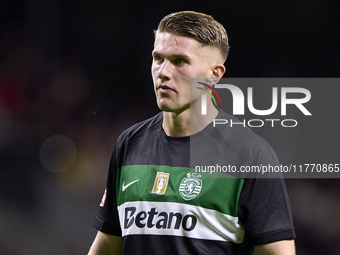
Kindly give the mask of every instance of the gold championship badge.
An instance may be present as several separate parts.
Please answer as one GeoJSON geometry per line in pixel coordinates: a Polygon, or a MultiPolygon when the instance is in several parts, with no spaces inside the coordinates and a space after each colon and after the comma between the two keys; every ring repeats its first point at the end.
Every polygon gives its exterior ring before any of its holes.
{"type": "Polygon", "coordinates": [[[153,188],[151,193],[162,194],[164,194],[167,188],[168,183],[170,174],[171,173],[157,172],[153,188]]]}

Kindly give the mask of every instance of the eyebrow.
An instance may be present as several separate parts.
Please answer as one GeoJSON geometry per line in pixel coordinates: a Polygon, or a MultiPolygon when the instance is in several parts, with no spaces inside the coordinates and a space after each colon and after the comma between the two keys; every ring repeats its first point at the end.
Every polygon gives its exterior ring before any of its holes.
{"type": "MultiPolygon", "coordinates": [[[[173,55],[169,55],[168,57],[173,58],[178,58],[191,59],[189,55],[185,54],[171,54],[173,55]]],[[[152,54],[152,56],[162,56],[164,55],[158,52],[153,51],[152,54]]]]}

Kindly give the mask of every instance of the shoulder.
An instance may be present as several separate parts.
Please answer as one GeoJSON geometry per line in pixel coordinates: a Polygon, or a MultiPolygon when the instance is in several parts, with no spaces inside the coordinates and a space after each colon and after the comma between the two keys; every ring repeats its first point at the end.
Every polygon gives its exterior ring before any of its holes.
{"type": "Polygon", "coordinates": [[[222,119],[225,124],[217,124],[210,127],[211,135],[218,139],[222,143],[226,146],[236,151],[244,158],[249,162],[253,162],[254,159],[258,157],[259,153],[263,151],[273,151],[271,147],[266,140],[261,137],[254,132],[248,127],[246,125],[244,120],[240,120],[234,116],[221,111],[218,115],[216,119],[222,119]]]}
{"type": "Polygon", "coordinates": [[[117,144],[121,144],[128,140],[136,138],[142,136],[151,131],[154,130],[161,128],[161,125],[163,117],[163,113],[161,112],[148,119],[138,123],[134,125],[122,132],[122,134],[118,137],[117,144]]]}

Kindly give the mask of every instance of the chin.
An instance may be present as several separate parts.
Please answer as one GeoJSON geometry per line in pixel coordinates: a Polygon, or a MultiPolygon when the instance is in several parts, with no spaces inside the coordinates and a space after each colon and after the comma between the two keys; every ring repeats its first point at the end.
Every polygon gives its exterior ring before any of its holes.
{"type": "Polygon", "coordinates": [[[172,112],[176,110],[172,108],[167,105],[159,104],[158,105],[158,106],[161,111],[168,112],[172,112]]]}
{"type": "Polygon", "coordinates": [[[183,112],[189,108],[185,107],[180,108],[172,107],[168,106],[170,105],[162,105],[158,104],[159,109],[164,112],[168,112],[175,113],[178,115],[182,112],[183,112]]]}
{"type": "Polygon", "coordinates": [[[159,108],[161,111],[170,112],[174,110],[172,106],[171,108],[171,102],[169,102],[169,100],[164,99],[166,98],[162,98],[157,100],[157,104],[159,108]]]}

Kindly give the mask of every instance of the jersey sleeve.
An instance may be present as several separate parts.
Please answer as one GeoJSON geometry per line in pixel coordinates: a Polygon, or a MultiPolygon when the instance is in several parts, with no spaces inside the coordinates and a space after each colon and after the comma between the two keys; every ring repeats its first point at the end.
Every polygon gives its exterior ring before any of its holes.
{"type": "MultiPolygon", "coordinates": [[[[260,174],[255,178],[245,179],[244,185],[240,197],[238,208],[238,213],[241,224],[244,226],[246,235],[245,236],[246,241],[251,243],[253,245],[257,245],[269,243],[282,240],[295,239],[295,235],[289,198],[283,178],[278,175],[274,178],[265,178],[260,174]]],[[[253,165],[279,166],[279,162],[275,153],[268,144],[260,149],[256,158],[253,163],[253,165]]]]}
{"type": "Polygon", "coordinates": [[[119,222],[119,219],[117,207],[116,190],[117,168],[117,146],[113,152],[110,163],[108,175],[107,179],[107,183],[103,198],[101,202],[96,216],[93,224],[95,228],[102,232],[117,236],[121,236],[122,234],[119,222]]]}

